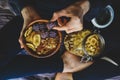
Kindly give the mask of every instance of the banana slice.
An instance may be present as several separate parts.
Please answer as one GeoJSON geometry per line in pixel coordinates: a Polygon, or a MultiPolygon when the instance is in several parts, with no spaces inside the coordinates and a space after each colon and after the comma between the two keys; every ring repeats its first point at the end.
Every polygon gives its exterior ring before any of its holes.
{"type": "Polygon", "coordinates": [[[33,44],[29,43],[26,43],[27,46],[34,51],[36,51],[36,49],[33,44]]]}
{"type": "Polygon", "coordinates": [[[29,34],[30,36],[30,34],[32,31],[32,26],[30,27],[25,31],[24,35],[26,38],[29,34]]]}
{"type": "Polygon", "coordinates": [[[26,41],[32,43],[33,43],[33,38],[35,34],[35,32],[31,32],[29,35],[29,36],[26,37],[26,41]]]}
{"type": "Polygon", "coordinates": [[[36,49],[40,44],[41,38],[39,34],[35,34],[33,37],[33,43],[36,49]]]}

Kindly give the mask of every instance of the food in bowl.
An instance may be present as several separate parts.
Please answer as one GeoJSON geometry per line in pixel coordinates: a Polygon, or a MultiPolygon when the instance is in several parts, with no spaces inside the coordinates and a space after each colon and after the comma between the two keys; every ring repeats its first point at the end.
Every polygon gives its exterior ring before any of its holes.
{"type": "Polygon", "coordinates": [[[68,51],[73,54],[77,55],[78,56],[83,56],[84,54],[82,46],[82,43],[86,36],[90,34],[92,32],[89,30],[81,30],[83,31],[79,31],[77,32],[71,33],[67,35],[66,36],[64,40],[64,43],[67,50],[68,51]]]}
{"type": "Polygon", "coordinates": [[[49,22],[46,20],[37,20],[28,25],[24,32],[23,39],[24,44],[25,48],[28,52],[29,54],[35,57],[39,58],[43,58],[48,57],[56,53],[60,46],[61,40],[61,34],[60,32],[56,30],[51,30],[53,29],[49,30],[48,27],[47,29],[48,25],[47,26],[45,25],[49,22]]]}
{"type": "Polygon", "coordinates": [[[90,56],[95,57],[101,54],[104,48],[105,42],[103,38],[100,34],[96,33],[91,33],[93,34],[88,35],[85,39],[83,43],[83,48],[84,52],[88,54],[90,56]]]}
{"type": "Polygon", "coordinates": [[[89,56],[94,57],[100,54],[104,47],[104,45],[105,43],[103,38],[100,34],[92,32],[93,31],[87,30],[83,30],[81,31],[76,32],[72,33],[71,33],[67,35],[66,36],[64,40],[65,47],[67,50],[68,51],[71,53],[81,57],[85,56],[83,57],[85,57],[89,56]]]}

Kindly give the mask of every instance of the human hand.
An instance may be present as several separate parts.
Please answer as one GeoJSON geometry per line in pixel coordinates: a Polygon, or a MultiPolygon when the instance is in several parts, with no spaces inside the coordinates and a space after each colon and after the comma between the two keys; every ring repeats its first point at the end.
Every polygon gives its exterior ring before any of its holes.
{"type": "Polygon", "coordinates": [[[55,80],[73,80],[72,73],[57,73],[55,77],[55,80]]]}
{"type": "Polygon", "coordinates": [[[67,51],[62,55],[62,57],[64,65],[63,73],[69,72],[70,73],[77,72],[82,70],[88,67],[93,64],[93,61],[91,61],[84,63],[80,62],[81,58],[80,57],[70,53],[67,51]]]}
{"type": "Polygon", "coordinates": [[[19,41],[21,48],[25,48],[24,47],[22,39],[23,32],[24,30],[29,24],[30,23],[35,20],[41,19],[41,18],[32,7],[28,6],[24,8],[23,9],[21,12],[24,20],[23,25],[23,27],[20,34],[19,41]]]}
{"type": "Polygon", "coordinates": [[[60,25],[53,28],[54,29],[62,31],[66,31],[67,33],[71,33],[77,31],[79,31],[83,29],[83,17],[85,14],[89,9],[89,4],[88,0],[84,0],[77,2],[71,5],[66,8],[56,12],[55,11],[51,20],[52,21],[56,21],[57,20],[59,24],[59,18],[64,16],[70,18],[70,22],[69,20],[65,25],[60,25]]]}

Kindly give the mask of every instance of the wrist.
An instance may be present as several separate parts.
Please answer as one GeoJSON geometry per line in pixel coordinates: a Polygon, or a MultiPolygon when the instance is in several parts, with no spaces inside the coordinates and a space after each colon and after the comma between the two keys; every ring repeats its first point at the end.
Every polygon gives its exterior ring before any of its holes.
{"type": "Polygon", "coordinates": [[[72,73],[57,73],[55,79],[56,80],[73,80],[72,75],[72,73]]]}
{"type": "Polygon", "coordinates": [[[27,21],[32,20],[39,19],[40,18],[36,11],[31,7],[29,6],[24,7],[21,11],[21,15],[22,14],[24,20],[29,20],[27,21]]]}
{"type": "Polygon", "coordinates": [[[66,13],[71,14],[74,16],[78,16],[80,18],[86,14],[84,13],[87,13],[89,9],[90,5],[90,2],[87,0],[81,0],[79,1],[74,3],[66,8],[65,9],[66,13]]]}
{"type": "Polygon", "coordinates": [[[89,0],[83,0],[83,4],[82,2],[81,7],[83,11],[83,15],[84,15],[88,12],[90,8],[90,4],[89,0]]]}

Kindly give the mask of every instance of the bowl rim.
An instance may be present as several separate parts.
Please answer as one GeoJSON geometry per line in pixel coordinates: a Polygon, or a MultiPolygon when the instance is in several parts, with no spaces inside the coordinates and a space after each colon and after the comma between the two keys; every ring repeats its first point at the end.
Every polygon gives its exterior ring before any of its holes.
{"type": "MultiPolygon", "coordinates": [[[[31,51],[25,44],[22,45],[24,45],[24,48],[28,53],[30,55],[37,58],[45,58],[49,57],[53,55],[59,50],[62,40],[62,35],[60,31],[57,31],[59,36],[59,42],[55,50],[51,53],[47,55],[43,55],[45,56],[41,55],[43,56],[36,54],[38,53],[35,54],[34,50],[32,53],[32,49],[31,51]]],[[[24,35],[25,30],[35,23],[38,22],[45,22],[46,23],[50,21],[43,19],[39,20],[32,21],[29,25],[28,23],[28,26],[24,29],[23,36],[21,37],[24,37],[24,35]]],[[[22,38],[23,43],[26,43],[25,42],[24,38],[22,38]]]]}

